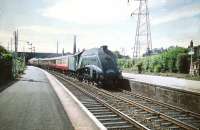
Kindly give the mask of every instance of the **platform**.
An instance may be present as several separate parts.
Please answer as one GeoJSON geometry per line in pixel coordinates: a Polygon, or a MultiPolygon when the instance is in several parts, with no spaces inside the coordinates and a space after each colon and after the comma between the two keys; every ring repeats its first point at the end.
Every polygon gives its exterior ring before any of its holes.
{"type": "MultiPolygon", "coordinates": [[[[26,70],[24,75],[20,78],[21,79],[4,90],[0,94],[0,130],[75,130],[86,130],[95,129],[96,125],[93,121],[91,117],[88,117],[88,113],[85,112],[84,109],[71,93],[65,89],[60,82],[55,79],[55,77],[49,74],[45,71],[35,67],[28,66],[26,70]]],[[[102,125],[100,124],[97,128],[102,125]]]]}
{"type": "Polygon", "coordinates": [[[173,77],[155,76],[140,74],[124,73],[122,74],[125,79],[128,79],[130,87],[130,90],[139,94],[166,103],[186,109],[193,112],[200,113],[200,81],[195,81],[183,79],[175,78],[173,77]]]}
{"type": "Polygon", "coordinates": [[[172,88],[186,91],[190,92],[199,93],[200,95],[200,81],[196,81],[183,79],[179,78],[172,77],[158,76],[149,75],[139,74],[127,73],[123,73],[123,76],[131,80],[142,82],[146,83],[151,84],[159,85],[164,87],[168,87],[172,88]]]}
{"type": "Polygon", "coordinates": [[[21,79],[0,93],[0,130],[26,130],[30,129],[31,130],[74,130],[62,106],[49,83],[47,78],[45,74],[37,69],[32,67],[28,67],[21,79]]]}

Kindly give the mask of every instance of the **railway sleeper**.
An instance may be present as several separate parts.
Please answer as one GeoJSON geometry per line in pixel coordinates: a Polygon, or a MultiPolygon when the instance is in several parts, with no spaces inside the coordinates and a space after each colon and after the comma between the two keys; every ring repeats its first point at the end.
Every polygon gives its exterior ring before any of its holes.
{"type": "Polygon", "coordinates": [[[99,107],[103,107],[103,105],[99,104],[84,104],[85,107],[90,108],[99,107]]]}
{"type": "Polygon", "coordinates": [[[103,106],[101,107],[89,107],[88,110],[98,110],[103,109],[107,109],[107,108],[103,106]]]}
{"type": "Polygon", "coordinates": [[[91,104],[98,105],[99,103],[94,101],[92,102],[86,102],[82,101],[84,102],[81,101],[82,104],[91,104]]]}
{"type": "Polygon", "coordinates": [[[83,99],[80,101],[85,102],[93,102],[95,100],[91,99],[83,99]]]}
{"type": "Polygon", "coordinates": [[[169,110],[169,108],[165,108],[161,106],[153,106],[153,105],[150,107],[156,111],[161,112],[168,112],[169,110]]]}
{"type": "Polygon", "coordinates": [[[146,122],[151,122],[153,120],[158,120],[159,117],[157,116],[152,116],[145,118],[146,122]]]}
{"type": "Polygon", "coordinates": [[[179,116],[181,117],[175,117],[176,119],[186,121],[192,121],[190,122],[195,121],[200,123],[200,120],[197,120],[193,117],[183,117],[179,116]]]}
{"type": "Polygon", "coordinates": [[[126,121],[121,121],[123,120],[119,121],[115,121],[111,120],[110,122],[106,122],[102,123],[103,125],[107,127],[110,126],[118,126],[119,127],[124,125],[125,126],[131,126],[133,125],[128,125],[130,124],[126,121]]]}
{"type": "Polygon", "coordinates": [[[99,115],[112,115],[113,114],[114,116],[113,112],[109,111],[105,112],[96,112],[92,113],[94,112],[91,113],[96,116],[99,115]]]}
{"type": "Polygon", "coordinates": [[[188,116],[185,114],[181,114],[183,113],[179,112],[173,110],[169,110],[164,113],[171,116],[188,116]]]}
{"type": "Polygon", "coordinates": [[[123,119],[119,117],[115,117],[113,118],[102,118],[98,120],[102,122],[113,121],[119,121],[123,119]]]}
{"type": "Polygon", "coordinates": [[[96,115],[95,117],[98,119],[113,118],[118,117],[118,115],[114,114],[111,114],[107,115],[96,115]]]}
{"type": "Polygon", "coordinates": [[[107,129],[110,130],[138,130],[138,128],[136,128],[130,125],[125,125],[121,126],[108,126],[107,129]]]}
{"type": "Polygon", "coordinates": [[[98,113],[111,112],[109,109],[105,109],[93,110],[90,109],[90,112],[95,113],[97,113],[98,111],[98,113]]]}

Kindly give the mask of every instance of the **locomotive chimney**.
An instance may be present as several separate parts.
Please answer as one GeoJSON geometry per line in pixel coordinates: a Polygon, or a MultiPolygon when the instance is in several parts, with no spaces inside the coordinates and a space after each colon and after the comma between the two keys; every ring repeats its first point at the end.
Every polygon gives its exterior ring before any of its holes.
{"type": "Polygon", "coordinates": [[[105,45],[104,45],[100,47],[104,50],[107,50],[109,48],[105,45]]]}

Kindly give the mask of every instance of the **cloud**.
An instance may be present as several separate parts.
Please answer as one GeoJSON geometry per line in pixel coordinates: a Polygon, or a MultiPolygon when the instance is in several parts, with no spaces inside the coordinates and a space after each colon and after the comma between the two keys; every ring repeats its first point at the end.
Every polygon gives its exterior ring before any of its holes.
{"type": "Polygon", "coordinates": [[[163,16],[158,15],[160,16],[155,16],[153,17],[151,22],[153,26],[154,25],[157,25],[166,23],[182,19],[183,18],[190,18],[192,17],[200,14],[200,4],[189,4],[191,5],[186,5],[182,7],[178,7],[174,10],[169,12],[168,14],[160,14],[163,16]]]}
{"type": "Polygon", "coordinates": [[[120,21],[126,20],[130,15],[128,7],[126,1],[120,0],[61,0],[56,3],[56,4],[46,8],[47,9],[40,10],[40,13],[44,16],[51,18],[73,23],[84,24],[107,24],[116,23],[120,21]]]}
{"type": "Polygon", "coordinates": [[[148,5],[149,3],[149,8],[157,8],[165,5],[167,1],[168,0],[158,0],[160,1],[154,0],[149,0],[148,5]]]}
{"type": "Polygon", "coordinates": [[[65,32],[65,29],[60,29],[52,27],[39,25],[34,25],[30,26],[24,26],[20,27],[19,26],[20,30],[25,31],[32,31],[36,33],[41,33],[56,34],[61,34],[65,32]]]}
{"type": "Polygon", "coordinates": [[[7,46],[8,41],[9,41],[12,36],[12,32],[4,31],[0,31],[0,45],[7,46]]]}

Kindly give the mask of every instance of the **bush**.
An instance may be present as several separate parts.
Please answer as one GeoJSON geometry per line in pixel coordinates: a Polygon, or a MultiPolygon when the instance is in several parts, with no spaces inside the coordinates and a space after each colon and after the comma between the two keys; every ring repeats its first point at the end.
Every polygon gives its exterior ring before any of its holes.
{"type": "Polygon", "coordinates": [[[0,53],[3,54],[8,53],[6,49],[2,46],[0,44],[0,53]]]}
{"type": "Polygon", "coordinates": [[[130,69],[137,68],[136,70],[138,70],[138,65],[141,64],[142,64],[141,66],[142,70],[150,72],[176,72],[178,71],[182,73],[184,72],[185,74],[188,70],[187,66],[188,68],[189,61],[185,58],[178,58],[178,55],[183,53],[186,54],[188,50],[184,48],[178,47],[171,47],[166,51],[157,55],[155,55],[144,57],[140,59],[133,59],[135,60],[127,59],[119,59],[118,61],[118,65],[119,65],[121,69],[128,68],[132,68],[130,69]],[[185,65],[186,66],[181,66],[181,65],[185,65]],[[176,63],[179,62],[181,63],[176,63]]]}
{"type": "Polygon", "coordinates": [[[123,68],[121,69],[126,68],[132,68],[134,65],[134,61],[130,59],[118,59],[118,64],[119,68],[123,68]]]}
{"type": "Polygon", "coordinates": [[[6,82],[7,81],[12,79],[12,55],[7,53],[0,53],[0,85],[6,82]]]}
{"type": "Polygon", "coordinates": [[[136,65],[138,69],[138,73],[142,73],[143,67],[143,63],[142,62],[138,62],[136,65]]]}
{"type": "Polygon", "coordinates": [[[162,66],[159,64],[157,64],[154,68],[154,72],[158,73],[161,72],[162,66]]]}
{"type": "Polygon", "coordinates": [[[181,53],[179,54],[178,54],[176,63],[176,67],[178,71],[178,72],[183,73],[188,73],[189,71],[189,57],[187,53],[181,53]]]}
{"type": "Polygon", "coordinates": [[[12,59],[12,55],[10,54],[3,54],[3,60],[7,61],[11,61],[12,59]]]}

